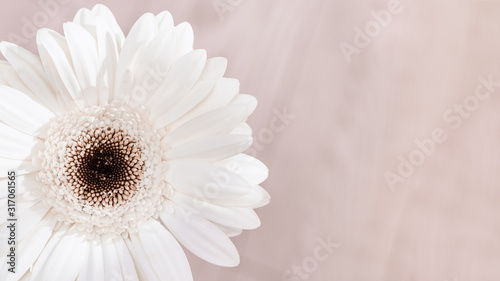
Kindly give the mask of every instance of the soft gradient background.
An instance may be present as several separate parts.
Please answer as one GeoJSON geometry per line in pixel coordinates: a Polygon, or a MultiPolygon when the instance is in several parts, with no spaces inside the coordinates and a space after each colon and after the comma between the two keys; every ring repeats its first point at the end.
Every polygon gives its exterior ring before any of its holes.
{"type": "MultiPolygon", "coordinates": [[[[353,44],[356,27],[362,28],[375,18],[372,13],[386,8],[389,1],[293,0],[215,0],[235,5],[220,18],[212,0],[161,1],[157,0],[101,1],[113,10],[120,24],[126,32],[142,13],[169,10],[177,23],[189,21],[195,31],[195,48],[205,48],[210,56],[223,56],[229,59],[227,76],[240,79],[242,92],[258,97],[259,106],[250,120],[256,139],[261,145],[254,148],[258,157],[270,167],[270,177],[263,185],[273,197],[270,205],[258,210],[263,226],[233,239],[240,251],[242,264],[236,268],[220,268],[189,255],[196,281],[256,281],[303,280],[297,275],[285,275],[295,265],[309,268],[307,280],[334,281],[487,281],[500,280],[500,87],[454,129],[443,118],[444,112],[474,93],[479,77],[491,75],[500,81],[500,1],[460,0],[419,1],[401,0],[400,10],[348,63],[339,46],[343,42],[353,44]],[[435,128],[442,128],[448,138],[403,182],[398,183],[392,191],[383,176],[386,171],[397,173],[400,155],[405,158],[417,148],[415,141],[430,138],[435,128]],[[316,241],[328,238],[341,245],[323,261],[314,263],[314,251],[320,244],[316,241]],[[274,117],[285,109],[294,116],[282,130],[272,130],[274,117]]],[[[36,0],[1,0],[0,21],[0,40],[7,40],[16,33],[26,39],[21,45],[35,51],[35,39],[22,29],[42,9],[36,0]]],[[[80,7],[92,7],[98,1],[73,1],[61,6],[45,25],[61,32],[63,22],[70,21],[80,7]]]]}

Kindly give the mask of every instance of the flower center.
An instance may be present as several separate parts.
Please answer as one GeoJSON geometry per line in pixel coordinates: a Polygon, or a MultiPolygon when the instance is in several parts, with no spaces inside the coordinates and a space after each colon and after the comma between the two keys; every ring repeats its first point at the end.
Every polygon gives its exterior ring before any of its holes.
{"type": "Polygon", "coordinates": [[[44,151],[40,153],[41,169],[38,179],[43,183],[42,191],[46,194],[45,203],[50,205],[60,221],[76,224],[81,231],[85,230],[91,234],[111,233],[125,235],[136,230],[137,223],[156,216],[165,192],[165,184],[162,177],[163,168],[161,160],[160,136],[151,127],[144,116],[124,105],[113,103],[106,106],[98,106],[70,112],[53,121],[49,130],[44,151]]]}
{"type": "Polygon", "coordinates": [[[122,130],[113,130],[111,126],[103,130],[99,129],[95,131],[89,130],[82,132],[82,135],[75,139],[71,146],[68,146],[69,160],[65,166],[64,174],[75,188],[72,191],[75,197],[79,197],[83,201],[90,205],[95,206],[102,207],[111,205],[122,204],[135,194],[143,179],[144,171],[144,162],[142,159],[142,152],[140,140],[136,140],[122,130]]]}

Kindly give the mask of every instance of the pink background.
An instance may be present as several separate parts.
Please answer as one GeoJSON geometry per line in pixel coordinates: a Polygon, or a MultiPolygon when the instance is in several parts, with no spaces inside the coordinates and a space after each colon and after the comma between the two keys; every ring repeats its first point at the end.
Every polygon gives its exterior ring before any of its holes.
{"type": "MultiPolygon", "coordinates": [[[[380,280],[441,281],[481,281],[500,280],[500,88],[477,106],[456,130],[443,119],[443,113],[473,94],[481,76],[496,75],[500,82],[500,1],[461,0],[421,1],[400,0],[400,10],[348,63],[339,46],[343,42],[353,44],[356,27],[364,28],[374,17],[370,12],[386,9],[388,1],[294,0],[216,0],[235,5],[220,18],[210,0],[166,1],[153,0],[131,1],[101,1],[110,7],[126,32],[142,13],[170,10],[176,23],[187,21],[192,24],[195,34],[195,48],[207,49],[209,57],[222,56],[229,58],[227,76],[241,79],[241,92],[256,96],[260,105],[250,120],[256,138],[260,145],[256,155],[270,167],[270,177],[263,185],[272,195],[271,204],[258,210],[263,226],[233,239],[240,251],[241,265],[235,268],[220,268],[189,255],[195,280],[240,281],[302,280],[297,275],[282,276],[295,265],[301,266],[309,280],[376,281],[380,280]],[[434,128],[442,128],[447,137],[404,182],[398,183],[392,191],[383,176],[386,171],[397,173],[400,154],[406,159],[418,148],[414,141],[431,138],[434,128]],[[313,255],[319,244],[316,240],[328,238],[341,245],[320,262],[313,255]],[[269,135],[276,112],[284,109],[295,116],[283,130],[269,135]]],[[[30,19],[41,9],[35,0],[2,0],[0,38],[7,41],[11,32],[22,36],[23,17],[30,19]]],[[[44,25],[61,32],[63,22],[71,20],[78,8],[94,6],[98,1],[73,1],[60,6],[59,11],[44,25]]],[[[23,46],[35,51],[35,38],[28,38],[23,46]]]]}

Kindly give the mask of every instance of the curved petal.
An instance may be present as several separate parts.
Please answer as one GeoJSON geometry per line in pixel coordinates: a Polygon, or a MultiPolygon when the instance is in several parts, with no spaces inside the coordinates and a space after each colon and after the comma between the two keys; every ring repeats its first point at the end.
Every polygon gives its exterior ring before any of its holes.
{"type": "Polygon", "coordinates": [[[96,38],[97,38],[96,34],[96,18],[95,16],[89,9],[85,8],[80,8],[82,9],[78,10],[73,20],[73,23],[77,24],[84,28],[91,34],[96,38]]]}
{"type": "Polygon", "coordinates": [[[114,43],[112,38],[110,34],[102,33],[98,33],[99,38],[103,38],[98,40],[100,67],[99,73],[97,77],[97,88],[99,92],[99,105],[106,105],[113,99],[114,95],[115,84],[116,66],[118,62],[119,53],[118,52],[117,47],[114,43]]]}
{"type": "Polygon", "coordinates": [[[235,128],[235,129],[230,132],[230,134],[236,134],[252,136],[252,128],[248,125],[249,124],[245,122],[240,124],[235,128]]]}
{"type": "MultiPolygon", "coordinates": [[[[38,172],[34,172],[34,173],[25,174],[16,176],[17,183],[15,187],[15,191],[17,195],[23,194],[23,193],[32,191],[37,189],[39,184],[36,179],[38,172]],[[26,183],[24,184],[21,183],[26,183]]],[[[0,186],[5,187],[7,186],[9,181],[7,176],[3,177],[0,177],[0,186]]],[[[8,196],[8,189],[6,188],[1,188],[0,191],[0,199],[5,198],[8,196]]]]}
{"type": "Polygon", "coordinates": [[[59,91],[60,93],[69,95],[71,98],[70,104],[74,104],[79,108],[83,108],[87,103],[70,61],[69,60],[70,55],[69,53],[68,46],[64,37],[53,30],[47,29],[40,29],[37,34],[37,42],[41,60],[45,69],[54,80],[55,86],[59,91]]]}
{"type": "Polygon", "coordinates": [[[0,76],[2,80],[2,84],[13,88],[25,94],[38,103],[43,104],[40,98],[33,93],[19,76],[15,70],[9,62],[4,61],[0,61],[0,76]]]}
{"type": "Polygon", "coordinates": [[[242,105],[246,107],[246,115],[247,117],[251,115],[255,110],[258,104],[257,99],[253,96],[246,94],[237,94],[231,102],[232,105],[238,104],[242,105]]]}
{"type": "Polygon", "coordinates": [[[132,81],[130,81],[130,75],[129,73],[132,69],[138,55],[158,33],[158,27],[156,23],[154,15],[150,13],[148,13],[141,16],[131,29],[123,44],[116,70],[114,95],[112,99],[129,101],[132,89],[132,81]]]}
{"type": "Polygon", "coordinates": [[[158,27],[158,28],[160,32],[164,30],[170,29],[174,28],[174,24],[172,16],[169,11],[164,11],[155,16],[158,27]]]}
{"type": "MultiPolygon", "coordinates": [[[[26,215],[33,215],[33,217],[30,217],[25,220],[22,220],[22,225],[21,230],[18,231],[17,239],[20,241],[24,238],[26,234],[30,232],[32,228],[36,226],[38,223],[44,216],[47,212],[49,208],[45,207],[41,203],[41,198],[37,198],[32,200],[24,198],[24,196],[18,196],[16,200],[16,209],[18,217],[23,217],[26,215]]],[[[0,201],[0,207],[7,211],[7,205],[8,201],[7,198],[2,198],[0,201]]],[[[8,223],[7,216],[2,216],[4,217],[0,217],[0,225],[3,229],[8,223]]],[[[21,223],[18,224],[21,225],[21,223]]]]}
{"type": "Polygon", "coordinates": [[[204,137],[228,133],[241,123],[248,117],[246,107],[245,105],[235,104],[236,105],[231,105],[203,114],[187,122],[164,137],[162,142],[172,147],[177,145],[204,137]]]}
{"type": "Polygon", "coordinates": [[[196,50],[185,55],[173,63],[167,75],[156,92],[146,103],[151,108],[151,114],[150,118],[153,120],[158,120],[155,124],[156,128],[161,127],[161,122],[168,111],[171,108],[186,95],[196,82],[201,72],[206,61],[206,50],[196,50]]]}
{"type": "Polygon", "coordinates": [[[137,62],[134,67],[135,71],[135,86],[132,94],[131,101],[135,104],[141,105],[155,93],[160,86],[166,75],[171,65],[173,56],[173,35],[172,30],[166,30],[160,32],[138,56],[137,62]]]}
{"type": "Polygon", "coordinates": [[[35,264],[32,275],[32,280],[75,280],[80,270],[84,260],[88,257],[88,244],[85,235],[78,231],[74,225],[72,228],[67,231],[60,231],[56,232],[55,236],[51,239],[35,264]],[[61,262],[61,258],[63,258],[72,262],[61,262]]]}
{"type": "Polygon", "coordinates": [[[132,241],[132,235],[129,235],[129,239],[123,239],[127,246],[129,252],[134,262],[134,264],[139,280],[159,280],[150,264],[147,259],[147,256],[142,247],[143,246],[132,241]]]}
{"type": "Polygon", "coordinates": [[[91,280],[100,281],[104,281],[104,271],[103,250],[101,242],[100,236],[96,235],[93,239],[84,244],[87,251],[85,258],[82,263],[81,268],[79,271],[78,278],[77,280],[82,281],[91,280]]]}
{"type": "MultiPolygon", "coordinates": [[[[23,241],[19,241],[16,249],[17,251],[17,255],[23,258],[19,258],[16,267],[16,274],[9,274],[5,280],[6,281],[10,281],[19,280],[22,275],[27,272],[39,256],[49,240],[52,235],[54,227],[56,223],[56,219],[46,219],[48,220],[43,220],[38,224],[36,228],[31,231],[29,237],[23,241]]],[[[0,266],[2,272],[7,272],[6,263],[2,262],[0,266]]]]}
{"type": "Polygon", "coordinates": [[[175,44],[174,55],[174,59],[179,58],[192,51],[193,51],[193,47],[194,39],[193,30],[190,24],[186,22],[178,24],[174,29],[174,38],[175,44]]]}
{"type": "Polygon", "coordinates": [[[239,82],[237,79],[227,78],[221,78],[215,82],[214,88],[212,90],[209,95],[192,110],[168,126],[171,130],[175,130],[186,122],[203,114],[223,107],[229,104],[238,93],[239,91],[239,82]]]}
{"type": "Polygon", "coordinates": [[[243,196],[226,200],[222,199],[223,200],[213,199],[209,201],[212,203],[220,206],[231,207],[246,207],[254,209],[259,208],[266,205],[270,202],[270,197],[268,193],[260,186],[256,185],[257,186],[252,186],[249,192],[243,196]]]}
{"type": "Polygon", "coordinates": [[[0,105],[0,120],[12,127],[27,134],[44,138],[46,138],[46,136],[50,120],[56,116],[52,112],[45,107],[31,99],[23,93],[13,88],[2,85],[0,85],[0,98],[3,102],[0,105]]]}
{"type": "Polygon", "coordinates": [[[128,280],[128,277],[124,278],[123,279],[121,267],[119,260],[112,237],[109,235],[102,235],[101,238],[104,266],[103,264],[104,272],[104,280],[128,280]]]}
{"type": "Polygon", "coordinates": [[[245,195],[250,191],[250,187],[247,182],[235,174],[224,168],[214,164],[199,162],[175,161],[170,163],[169,167],[166,172],[165,177],[167,182],[177,189],[192,195],[214,199],[226,199],[239,197],[245,195]]]}
{"type": "Polygon", "coordinates": [[[216,164],[221,166],[237,174],[248,182],[251,186],[257,185],[265,181],[268,176],[269,169],[262,162],[255,158],[245,154],[239,154],[232,157],[216,162],[216,164]]]}
{"type": "Polygon", "coordinates": [[[164,158],[168,160],[177,160],[181,159],[203,161],[218,161],[235,155],[244,151],[250,147],[252,143],[252,137],[245,135],[233,135],[228,134],[224,135],[219,135],[206,137],[185,143],[184,143],[169,150],[164,154],[164,158]]]}
{"type": "Polygon", "coordinates": [[[238,251],[232,242],[225,233],[211,222],[194,214],[187,223],[182,216],[182,208],[172,203],[173,213],[164,211],[159,214],[162,221],[168,229],[182,245],[194,254],[208,262],[221,266],[226,266],[230,267],[238,265],[240,261],[238,251]]]}
{"type": "MultiPolygon", "coordinates": [[[[40,201],[33,206],[23,210],[19,213],[19,217],[22,218],[19,222],[19,228],[17,238],[21,242],[40,222],[44,220],[45,215],[47,214],[50,209],[50,207],[45,206],[41,200],[37,200],[40,201]]],[[[17,208],[21,210],[23,209],[17,208]]]]}
{"type": "Polygon", "coordinates": [[[29,160],[38,153],[39,149],[43,144],[38,138],[28,135],[13,128],[9,126],[2,122],[0,122],[0,130],[1,134],[0,141],[0,158],[5,158],[22,160],[24,159],[29,160]]]}
{"type": "Polygon", "coordinates": [[[147,253],[146,260],[141,260],[141,264],[149,263],[159,280],[186,281],[193,280],[192,277],[190,267],[186,255],[175,238],[160,223],[153,219],[149,219],[139,230],[139,234],[131,234],[132,243],[135,249],[139,248],[146,253],[147,253]]]}
{"type": "Polygon", "coordinates": [[[120,47],[122,46],[125,39],[124,35],[115,18],[111,11],[105,6],[101,4],[97,4],[90,10],[86,8],[83,8],[78,11],[75,16],[73,22],[74,23],[79,25],[86,29],[93,37],[99,41],[98,33],[110,34],[113,39],[114,43],[120,47]]]}
{"type": "Polygon", "coordinates": [[[97,42],[97,47],[100,70],[97,76],[97,87],[99,94],[99,105],[107,105],[113,97],[116,72],[116,67],[118,63],[119,54],[125,39],[122,31],[118,25],[114,17],[109,9],[103,5],[99,4],[92,9],[93,10],[88,12],[93,32],[97,42]]]}
{"type": "Polygon", "coordinates": [[[227,59],[223,57],[215,57],[208,59],[204,68],[200,76],[200,80],[217,80],[223,77],[227,67],[227,59]]]}
{"type": "Polygon", "coordinates": [[[214,204],[203,198],[197,198],[185,195],[180,192],[174,192],[171,198],[173,202],[177,203],[186,210],[186,215],[188,218],[193,215],[197,215],[216,223],[233,228],[248,229],[254,229],[260,226],[260,220],[254,210],[250,208],[224,207],[214,204]]]}
{"type": "MultiPolygon", "coordinates": [[[[32,161],[30,160],[20,160],[6,159],[0,158],[0,171],[16,170],[18,175],[21,175],[30,173],[35,172],[40,170],[40,167],[33,165],[32,161]]],[[[0,175],[0,178],[4,178],[8,176],[6,174],[4,175],[0,175]]]]}
{"type": "Polygon", "coordinates": [[[241,234],[243,230],[242,229],[234,228],[229,227],[218,224],[213,224],[220,228],[228,237],[233,237],[237,236],[241,234]]]}
{"type": "MultiPolygon", "coordinates": [[[[6,42],[0,42],[0,50],[12,66],[15,71],[28,87],[39,102],[45,105],[55,113],[61,113],[65,111],[64,105],[58,102],[55,91],[51,85],[39,57],[25,49],[19,46],[6,42]]],[[[21,88],[17,88],[21,91],[24,92],[21,88]]],[[[9,81],[13,80],[11,77],[9,81]]]]}
{"type": "Polygon", "coordinates": [[[117,236],[113,241],[119,262],[121,266],[121,274],[124,280],[125,281],[139,280],[139,277],[134,266],[134,263],[130,253],[126,246],[125,242],[121,236],[117,236]]]}
{"type": "Polygon", "coordinates": [[[99,100],[97,90],[96,92],[97,81],[96,83],[99,70],[99,65],[96,39],[86,30],[82,27],[72,22],[68,22],[63,25],[66,39],[77,79],[86,99],[91,106],[98,105],[99,100]]]}
{"type": "Polygon", "coordinates": [[[112,12],[106,6],[101,4],[98,4],[93,7],[92,12],[96,19],[96,30],[102,29],[106,29],[106,33],[110,34],[118,46],[121,47],[125,41],[125,37],[112,12]]]}
{"type": "Polygon", "coordinates": [[[214,83],[213,81],[198,81],[194,86],[184,98],[182,99],[163,115],[161,122],[158,123],[159,126],[167,126],[171,123],[179,118],[191,110],[205,98],[210,92],[213,87],[214,83]]]}

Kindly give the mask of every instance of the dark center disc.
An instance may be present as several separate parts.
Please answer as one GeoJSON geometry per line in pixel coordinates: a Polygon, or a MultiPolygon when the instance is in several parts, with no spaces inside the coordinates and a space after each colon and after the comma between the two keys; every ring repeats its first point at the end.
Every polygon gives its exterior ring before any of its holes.
{"type": "Polygon", "coordinates": [[[127,199],[133,194],[142,179],[143,163],[141,159],[141,150],[138,144],[129,137],[122,131],[112,131],[106,130],[109,134],[101,135],[97,135],[87,131],[88,138],[80,137],[74,146],[68,148],[76,152],[71,160],[74,164],[71,169],[67,170],[68,176],[75,185],[74,193],[81,200],[87,201],[91,205],[103,206],[114,205],[127,199]]]}

